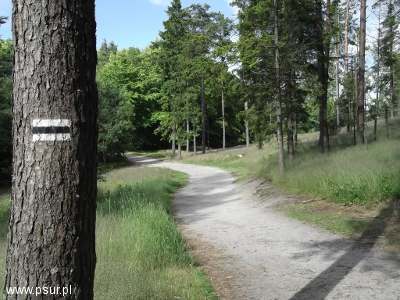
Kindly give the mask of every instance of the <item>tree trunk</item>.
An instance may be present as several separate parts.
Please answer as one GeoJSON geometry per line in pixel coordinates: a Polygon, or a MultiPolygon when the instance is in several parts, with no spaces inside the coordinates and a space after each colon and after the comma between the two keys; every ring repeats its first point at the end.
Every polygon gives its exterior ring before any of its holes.
{"type": "Polygon", "coordinates": [[[319,144],[321,152],[325,152],[327,149],[328,138],[327,105],[328,97],[329,75],[329,67],[330,45],[330,39],[326,36],[328,35],[329,37],[331,28],[330,0],[327,1],[326,14],[327,16],[325,22],[323,18],[323,14],[322,1],[318,1],[318,11],[320,12],[318,21],[320,30],[319,36],[318,49],[318,78],[322,90],[318,97],[319,101],[319,119],[320,123],[319,125],[320,129],[319,144]]]}
{"type": "Polygon", "coordinates": [[[178,145],[178,149],[179,159],[182,159],[182,145],[179,141],[178,145]]]}
{"type": "Polygon", "coordinates": [[[202,78],[201,81],[201,101],[202,119],[202,153],[205,154],[206,152],[206,125],[207,117],[205,97],[205,93],[204,78],[202,78]]]}
{"type": "Polygon", "coordinates": [[[388,107],[385,103],[385,123],[386,133],[386,137],[389,138],[390,136],[389,120],[389,116],[388,107]]]}
{"type": "Polygon", "coordinates": [[[381,84],[380,75],[380,53],[381,43],[380,45],[381,39],[381,4],[379,1],[378,6],[378,27],[377,48],[377,64],[376,93],[375,107],[374,116],[374,136],[375,142],[377,139],[377,124],[379,116],[380,106],[380,82],[381,84]]]}
{"type": "Polygon", "coordinates": [[[360,25],[359,48],[358,76],[357,99],[357,125],[358,139],[360,143],[365,143],[365,138],[364,134],[365,126],[365,57],[366,35],[366,0],[360,0],[360,25]]]}
{"type": "MultiPolygon", "coordinates": [[[[13,173],[12,194],[5,287],[31,287],[35,288],[52,287],[69,288],[70,294],[55,296],[51,299],[93,299],[93,285],[95,265],[95,230],[97,179],[96,169],[97,139],[96,125],[98,98],[95,80],[96,72],[95,2],[72,0],[61,2],[47,0],[37,1],[13,0],[13,26],[15,49],[13,127],[13,173]]],[[[8,295],[6,299],[17,299],[17,296],[8,295]]]]}
{"type": "Polygon", "coordinates": [[[222,120],[223,138],[223,146],[222,144],[224,151],[226,147],[226,136],[225,119],[225,105],[224,88],[224,84],[222,81],[221,103],[222,109],[222,120]]]}
{"type": "Polygon", "coordinates": [[[248,149],[250,144],[249,129],[248,115],[248,103],[246,100],[245,105],[245,128],[246,142],[246,146],[248,149]]]}
{"type": "Polygon", "coordinates": [[[186,135],[187,133],[186,140],[186,152],[189,153],[190,151],[190,139],[189,141],[190,135],[190,126],[188,118],[186,121],[186,135]]]}
{"type": "Polygon", "coordinates": [[[176,155],[176,125],[174,124],[173,123],[172,139],[172,157],[175,157],[176,155]]]}
{"type": "Polygon", "coordinates": [[[287,140],[288,152],[288,157],[290,161],[292,161],[294,157],[295,153],[294,138],[294,132],[293,128],[294,126],[293,117],[293,113],[289,114],[287,126],[287,136],[288,142],[287,140]]]}
{"type": "MultiPolygon", "coordinates": [[[[350,1],[352,0],[347,0],[346,3],[345,25],[344,48],[344,56],[345,72],[346,76],[347,76],[349,69],[349,31],[350,11],[350,1]]],[[[347,132],[350,133],[351,125],[352,117],[351,119],[352,113],[352,108],[351,110],[352,104],[352,99],[350,98],[348,99],[347,100],[347,132]]]]}
{"type": "Polygon", "coordinates": [[[197,147],[196,134],[194,130],[193,139],[193,152],[195,156],[197,153],[197,147]]]}
{"type": "Polygon", "coordinates": [[[338,36],[336,46],[336,53],[337,57],[335,67],[335,73],[336,93],[336,125],[338,132],[340,129],[340,92],[339,73],[339,55],[340,57],[339,45],[340,41],[338,36]]]}
{"type": "Polygon", "coordinates": [[[274,0],[274,25],[275,59],[275,71],[277,94],[277,131],[278,153],[278,160],[279,170],[282,175],[284,172],[284,151],[283,138],[282,117],[282,106],[280,94],[280,83],[281,85],[280,76],[279,51],[279,42],[278,19],[278,13],[277,0],[274,0]]]}

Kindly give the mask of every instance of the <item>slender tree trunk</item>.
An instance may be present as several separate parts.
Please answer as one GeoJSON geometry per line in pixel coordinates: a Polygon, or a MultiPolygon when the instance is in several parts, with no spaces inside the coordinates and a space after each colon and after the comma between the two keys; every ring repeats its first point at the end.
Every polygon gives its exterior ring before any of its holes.
{"type": "Polygon", "coordinates": [[[196,136],[196,132],[195,129],[197,128],[194,128],[193,141],[193,152],[195,156],[197,153],[197,143],[196,138],[197,140],[196,136]]]}
{"type": "Polygon", "coordinates": [[[187,119],[186,122],[186,135],[187,133],[186,140],[186,152],[189,153],[190,151],[190,139],[189,141],[190,135],[190,128],[189,119],[187,119]]]}
{"type": "Polygon", "coordinates": [[[201,81],[201,100],[202,120],[202,153],[205,154],[206,152],[206,140],[207,114],[206,109],[205,92],[204,79],[202,76],[201,81]]]}
{"type": "Polygon", "coordinates": [[[395,93],[394,74],[394,66],[391,66],[390,69],[390,76],[389,87],[390,91],[391,107],[391,118],[394,118],[396,114],[396,102],[395,93]]]}
{"type": "MultiPolygon", "coordinates": [[[[12,206],[10,216],[5,287],[49,287],[70,288],[68,299],[93,299],[93,285],[95,265],[95,231],[97,176],[96,172],[97,140],[96,122],[98,97],[95,80],[96,68],[95,6],[93,1],[72,0],[61,2],[47,0],[37,1],[13,0],[13,28],[15,48],[13,126],[13,165],[12,206]]],[[[32,299],[24,296],[18,296],[18,299],[32,299]]],[[[17,299],[9,294],[6,299],[17,299]]],[[[51,299],[62,299],[60,295],[51,299]]]]}
{"type": "Polygon", "coordinates": [[[250,142],[249,129],[248,112],[248,103],[246,100],[245,105],[245,116],[246,114],[245,121],[245,127],[246,143],[246,147],[249,148],[250,142]]]}
{"type": "Polygon", "coordinates": [[[349,31],[350,11],[350,5],[351,0],[347,0],[346,3],[345,25],[345,29],[344,44],[344,48],[345,56],[344,54],[345,66],[345,70],[347,74],[349,67],[349,31]]]}
{"type": "Polygon", "coordinates": [[[297,117],[295,113],[294,122],[294,146],[295,152],[298,144],[298,132],[297,117]]]}
{"type": "Polygon", "coordinates": [[[293,117],[293,113],[290,113],[288,118],[287,131],[287,139],[288,139],[287,143],[288,149],[288,156],[289,160],[293,160],[295,154],[294,137],[294,129],[293,131],[294,124],[293,117]]]}
{"type": "Polygon", "coordinates": [[[222,108],[222,120],[223,138],[223,148],[225,151],[226,145],[226,136],[225,119],[225,105],[224,88],[224,82],[222,82],[221,102],[222,108]]]}
{"type": "Polygon", "coordinates": [[[353,60],[353,75],[352,73],[354,80],[354,96],[352,108],[353,128],[353,144],[356,145],[357,143],[357,121],[356,123],[357,117],[357,109],[358,89],[358,83],[357,79],[358,75],[357,68],[357,61],[355,57],[353,60]]]}
{"type": "Polygon", "coordinates": [[[357,91],[358,89],[357,98],[357,126],[358,138],[360,143],[365,143],[365,137],[364,133],[365,127],[365,57],[366,35],[366,0],[360,0],[360,25],[359,48],[358,76],[358,84],[357,91]]]}
{"type": "Polygon", "coordinates": [[[386,137],[389,138],[390,136],[389,121],[389,114],[388,107],[385,103],[385,123],[386,133],[386,137]]]}
{"type": "Polygon", "coordinates": [[[277,98],[277,131],[278,153],[278,160],[279,170],[282,175],[284,172],[284,151],[283,138],[282,115],[282,106],[280,94],[280,86],[281,82],[280,77],[279,51],[279,41],[278,18],[278,9],[277,0],[274,0],[274,25],[275,59],[275,74],[276,78],[277,98]]]}
{"type": "Polygon", "coordinates": [[[178,142],[178,149],[179,159],[182,159],[182,146],[181,142],[178,142]]]}
{"type": "Polygon", "coordinates": [[[339,72],[339,55],[340,57],[339,45],[340,41],[338,36],[336,46],[336,53],[337,57],[335,67],[335,74],[336,94],[336,124],[337,130],[340,130],[340,91],[339,72]]]}
{"type": "Polygon", "coordinates": [[[379,116],[380,106],[380,88],[381,84],[380,75],[380,63],[381,57],[380,59],[381,37],[381,4],[379,1],[378,6],[378,27],[377,48],[377,75],[376,82],[377,80],[376,87],[376,94],[374,118],[374,136],[375,142],[377,139],[377,124],[379,116]]]}
{"type": "MultiPolygon", "coordinates": [[[[347,0],[346,3],[345,25],[344,48],[344,55],[345,73],[347,77],[347,75],[349,71],[349,32],[350,12],[350,4],[351,0],[347,0]]],[[[348,99],[347,100],[347,132],[349,133],[351,128],[352,114],[352,99],[350,98],[348,99]]]]}
{"type": "Polygon", "coordinates": [[[172,156],[175,157],[176,155],[176,125],[174,124],[171,126],[173,127],[172,136],[172,156]]]}
{"type": "Polygon", "coordinates": [[[323,18],[323,14],[322,1],[318,1],[318,10],[320,13],[318,22],[321,32],[320,32],[318,52],[318,77],[320,84],[322,90],[318,98],[320,104],[319,111],[320,129],[319,144],[321,152],[325,152],[328,147],[328,138],[327,105],[328,97],[329,75],[329,67],[330,45],[330,38],[327,38],[330,34],[331,27],[330,0],[327,0],[326,16],[327,15],[325,22],[323,18]]]}

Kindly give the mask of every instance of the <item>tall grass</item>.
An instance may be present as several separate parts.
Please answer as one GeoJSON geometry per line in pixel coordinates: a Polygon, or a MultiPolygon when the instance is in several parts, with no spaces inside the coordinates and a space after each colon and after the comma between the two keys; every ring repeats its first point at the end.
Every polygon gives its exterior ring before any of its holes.
{"type": "Polygon", "coordinates": [[[266,177],[276,184],[291,192],[315,196],[332,200],[342,204],[372,204],[400,196],[400,143],[395,140],[385,140],[365,146],[357,146],[334,151],[329,154],[321,154],[316,151],[309,150],[299,154],[292,162],[288,162],[286,171],[283,176],[279,175],[276,164],[276,157],[271,157],[264,160],[259,171],[260,175],[266,177]]]}
{"type": "Polygon", "coordinates": [[[7,243],[8,221],[10,203],[10,199],[9,196],[5,195],[0,195],[0,299],[3,299],[3,294],[1,290],[4,285],[3,283],[5,278],[5,266],[6,252],[7,243]]]}
{"type": "Polygon", "coordinates": [[[128,168],[111,172],[100,186],[97,220],[97,252],[98,260],[96,272],[95,291],[96,299],[209,299],[215,298],[209,283],[202,273],[193,265],[193,261],[185,248],[185,244],[169,213],[170,208],[171,194],[185,182],[185,176],[179,173],[161,169],[145,168],[132,169],[128,168]]]}
{"type": "MultiPolygon", "coordinates": [[[[104,175],[99,183],[99,193],[97,207],[96,241],[97,261],[95,283],[95,299],[105,300],[112,299],[216,299],[209,281],[194,263],[187,251],[183,240],[170,214],[170,206],[173,193],[186,182],[186,178],[183,174],[162,169],[148,168],[123,168],[104,175]]],[[[0,286],[3,286],[5,263],[6,239],[8,216],[10,204],[8,196],[0,196],[0,286]]]]}

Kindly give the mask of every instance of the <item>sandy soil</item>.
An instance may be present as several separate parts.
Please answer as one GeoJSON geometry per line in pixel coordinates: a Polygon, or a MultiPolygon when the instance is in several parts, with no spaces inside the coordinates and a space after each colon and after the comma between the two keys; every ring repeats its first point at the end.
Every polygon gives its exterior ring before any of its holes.
{"type": "Polygon", "coordinates": [[[187,240],[192,247],[194,254],[210,275],[218,292],[222,299],[305,299],[309,300],[330,299],[381,299],[385,300],[400,299],[400,257],[396,254],[385,253],[374,242],[381,233],[375,225],[360,241],[352,241],[289,218],[274,210],[274,205],[291,200],[274,192],[260,200],[256,193],[257,183],[238,184],[229,173],[216,168],[169,162],[157,162],[155,166],[168,168],[190,174],[190,183],[177,193],[174,205],[175,215],[187,240]]]}

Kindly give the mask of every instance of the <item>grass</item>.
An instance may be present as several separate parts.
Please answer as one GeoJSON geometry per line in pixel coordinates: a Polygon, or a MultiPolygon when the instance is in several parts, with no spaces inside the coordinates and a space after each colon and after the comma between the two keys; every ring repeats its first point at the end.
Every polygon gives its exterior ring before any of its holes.
{"type": "MultiPolygon", "coordinates": [[[[96,240],[97,262],[95,282],[95,299],[218,299],[213,290],[211,284],[195,263],[187,251],[185,243],[176,226],[170,214],[172,196],[175,191],[186,183],[187,178],[183,174],[163,169],[147,168],[126,168],[114,170],[104,175],[99,183],[99,190],[97,214],[96,240]]],[[[6,235],[10,203],[8,195],[0,196],[0,253],[5,254],[6,248],[6,235]]],[[[0,255],[0,278],[4,280],[5,262],[5,255],[0,255]]]]}
{"type": "Polygon", "coordinates": [[[365,146],[359,146],[338,150],[326,155],[321,154],[316,151],[311,151],[300,154],[293,162],[288,163],[285,174],[281,176],[278,172],[275,157],[263,161],[259,174],[291,193],[300,194],[327,199],[345,205],[373,205],[389,199],[398,198],[400,194],[400,142],[395,140],[388,140],[365,146]]]}
{"type": "Polygon", "coordinates": [[[347,213],[340,207],[336,207],[336,209],[326,209],[326,203],[316,202],[317,203],[310,202],[312,203],[298,203],[286,205],[281,208],[287,215],[298,220],[314,224],[327,230],[341,234],[348,237],[357,237],[365,231],[373,218],[370,216],[355,215],[354,213],[347,213]]]}
{"type": "Polygon", "coordinates": [[[232,149],[225,151],[221,151],[211,152],[204,155],[188,156],[183,159],[183,162],[188,163],[201,165],[214,166],[227,170],[231,172],[240,179],[250,178],[256,176],[257,164],[265,157],[274,152],[274,147],[270,145],[260,152],[254,145],[248,148],[242,148],[232,149]]]}
{"type": "Polygon", "coordinates": [[[97,251],[98,261],[96,270],[95,293],[96,299],[216,299],[209,282],[194,264],[193,260],[186,250],[185,244],[169,213],[172,193],[186,182],[186,178],[183,174],[161,169],[147,168],[126,168],[108,173],[105,182],[100,183],[100,192],[98,204],[97,233],[97,251]]]}
{"type": "MultiPolygon", "coordinates": [[[[0,286],[3,286],[3,281],[5,277],[5,265],[7,241],[8,224],[8,220],[10,204],[10,199],[8,195],[4,194],[0,194],[0,286]]],[[[2,293],[0,293],[0,298],[2,298],[2,293]]]]}
{"type": "Polygon", "coordinates": [[[169,150],[155,150],[153,151],[135,151],[127,152],[126,155],[129,156],[144,156],[156,159],[167,159],[171,158],[171,151],[169,150]]]}

